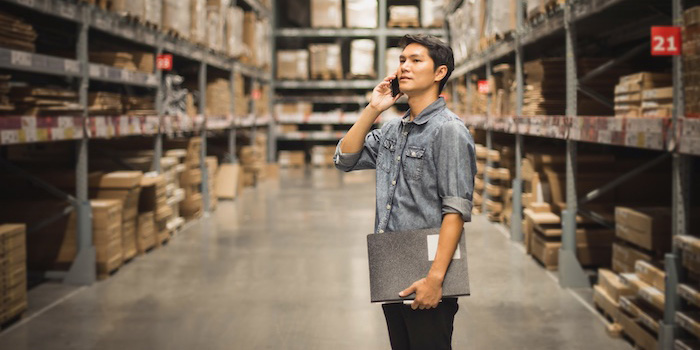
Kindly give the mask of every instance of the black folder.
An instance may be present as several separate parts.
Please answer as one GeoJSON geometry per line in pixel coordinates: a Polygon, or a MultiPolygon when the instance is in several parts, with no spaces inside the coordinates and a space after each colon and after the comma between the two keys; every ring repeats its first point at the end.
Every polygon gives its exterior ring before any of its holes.
{"type": "MultiPolygon", "coordinates": [[[[400,302],[404,300],[411,300],[415,298],[415,293],[403,298],[399,297],[399,292],[411,286],[414,282],[427,276],[434,258],[437,247],[440,228],[371,234],[367,236],[369,262],[371,302],[400,302]]],[[[466,296],[470,295],[465,237],[463,230],[459,243],[445,277],[443,284],[443,297],[453,297],[466,296]]]]}

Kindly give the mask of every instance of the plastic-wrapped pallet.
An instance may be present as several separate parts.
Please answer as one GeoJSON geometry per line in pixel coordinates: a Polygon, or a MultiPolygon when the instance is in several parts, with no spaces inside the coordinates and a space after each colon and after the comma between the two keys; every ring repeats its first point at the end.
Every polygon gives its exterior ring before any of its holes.
{"type": "Polygon", "coordinates": [[[238,7],[230,7],[226,9],[226,15],[225,24],[227,51],[232,57],[238,57],[244,54],[247,49],[243,42],[243,21],[244,13],[242,9],[238,7]]]}
{"type": "Polygon", "coordinates": [[[422,27],[442,27],[444,22],[445,14],[445,6],[447,5],[447,1],[443,0],[421,0],[421,21],[422,27]]]}
{"type": "Polygon", "coordinates": [[[520,0],[493,0],[492,13],[493,32],[488,33],[488,37],[495,35],[504,35],[515,30],[517,25],[517,5],[520,0]]]}
{"type": "Polygon", "coordinates": [[[257,43],[253,47],[258,51],[255,53],[256,61],[256,66],[261,67],[268,67],[271,62],[270,55],[271,57],[270,39],[271,35],[268,23],[268,21],[264,19],[256,21],[255,41],[257,43]]]}
{"type": "Polygon", "coordinates": [[[308,68],[309,52],[308,50],[279,50],[277,53],[277,79],[291,79],[308,80],[309,76],[308,68]]]}
{"type": "Polygon", "coordinates": [[[388,27],[419,27],[419,10],[417,6],[407,5],[394,5],[389,7],[389,18],[388,27]]]}
{"type": "Polygon", "coordinates": [[[370,39],[359,39],[351,41],[350,73],[351,77],[370,77],[374,78],[376,76],[375,69],[375,52],[376,44],[374,40],[370,39]]]}
{"type": "Polygon", "coordinates": [[[311,78],[315,79],[319,78],[324,79],[342,79],[341,49],[339,44],[311,44],[309,47],[311,67],[311,78]]]}
{"type": "Polygon", "coordinates": [[[340,28],[342,25],[342,8],[341,0],[311,0],[311,26],[314,28],[340,28]]]}
{"type": "Polygon", "coordinates": [[[162,25],[164,29],[173,31],[185,38],[190,38],[190,24],[191,20],[189,4],[188,2],[180,0],[163,0],[163,12],[162,25]]]}
{"type": "Polygon", "coordinates": [[[229,114],[230,98],[231,100],[230,85],[228,79],[217,78],[207,84],[206,93],[206,114],[213,116],[225,116],[229,114]]]}
{"type": "Polygon", "coordinates": [[[242,63],[254,64],[258,58],[256,56],[259,51],[255,48],[259,45],[256,43],[257,35],[256,37],[257,23],[257,18],[255,12],[245,12],[244,16],[243,27],[243,40],[245,45],[248,49],[245,56],[242,57],[242,63]]]}
{"type": "Polygon", "coordinates": [[[207,10],[207,23],[206,27],[207,31],[207,46],[211,49],[217,51],[223,51],[224,42],[223,37],[224,32],[222,23],[221,16],[217,9],[211,8],[207,10]]]}
{"type": "Polygon", "coordinates": [[[397,47],[395,48],[391,48],[387,49],[386,54],[386,61],[385,63],[386,71],[386,75],[393,74],[398,70],[400,63],[400,56],[403,50],[397,47]]]}
{"type": "Polygon", "coordinates": [[[190,0],[191,21],[190,30],[190,38],[193,42],[201,44],[207,43],[208,37],[207,29],[208,29],[207,11],[206,0],[190,0]]]}
{"type": "Polygon", "coordinates": [[[526,11],[527,9],[526,15],[530,18],[531,18],[538,14],[542,12],[543,8],[543,1],[541,0],[527,0],[526,5],[526,11]]]}
{"type": "Polygon", "coordinates": [[[346,27],[351,28],[377,28],[377,21],[378,7],[377,0],[345,0],[345,9],[346,27]]]}
{"type": "Polygon", "coordinates": [[[139,18],[143,18],[145,6],[144,5],[144,0],[113,0],[106,3],[108,5],[107,8],[109,10],[120,14],[133,16],[139,18]]]}
{"type": "Polygon", "coordinates": [[[162,22],[163,9],[162,8],[162,0],[144,0],[144,16],[145,20],[149,23],[154,24],[159,27],[161,26],[162,22]]]}

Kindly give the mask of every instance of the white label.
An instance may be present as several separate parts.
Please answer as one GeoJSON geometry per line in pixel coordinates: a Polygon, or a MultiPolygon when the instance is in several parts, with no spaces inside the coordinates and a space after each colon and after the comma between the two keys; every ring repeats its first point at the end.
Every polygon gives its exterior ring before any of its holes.
{"type": "Polygon", "coordinates": [[[59,2],[58,7],[58,11],[61,16],[68,18],[74,18],[75,16],[75,9],[76,8],[71,5],[64,4],[59,2]]]}
{"type": "Polygon", "coordinates": [[[74,73],[76,74],[80,72],[79,66],[79,62],[71,60],[64,60],[64,71],[68,73],[74,73]]]}
{"type": "MultiPolygon", "coordinates": [[[[439,235],[427,235],[428,258],[429,261],[434,261],[437,252],[438,246],[439,235]]],[[[453,260],[457,259],[461,259],[461,253],[459,245],[457,245],[456,249],[452,258],[453,260]]]]}
{"type": "Polygon", "coordinates": [[[14,51],[11,51],[11,64],[15,65],[28,67],[31,66],[32,62],[32,55],[29,53],[17,51],[12,50],[14,51]]]}
{"type": "Polygon", "coordinates": [[[15,144],[19,142],[19,130],[4,130],[0,131],[0,144],[6,145],[11,144],[15,144]]]}
{"type": "Polygon", "coordinates": [[[90,64],[92,65],[89,66],[89,73],[90,77],[100,77],[101,75],[101,69],[99,66],[90,64]]]}

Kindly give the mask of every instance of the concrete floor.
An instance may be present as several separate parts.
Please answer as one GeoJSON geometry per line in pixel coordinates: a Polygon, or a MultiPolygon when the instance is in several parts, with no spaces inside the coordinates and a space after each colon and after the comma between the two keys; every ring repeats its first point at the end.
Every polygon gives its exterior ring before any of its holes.
{"type": "MultiPolygon", "coordinates": [[[[167,247],[155,251],[123,267],[111,279],[81,288],[46,283],[30,292],[31,307],[24,320],[0,334],[0,349],[24,350],[111,349],[187,349],[335,349],[390,349],[381,307],[369,303],[368,271],[366,257],[365,234],[372,231],[374,203],[373,172],[345,174],[330,169],[311,171],[291,170],[282,172],[280,183],[270,181],[256,189],[247,189],[236,202],[223,202],[210,218],[198,222],[176,236],[167,247]]],[[[473,296],[460,299],[460,309],[455,322],[454,349],[604,349],[631,349],[625,342],[608,338],[600,319],[578,301],[570,291],[560,289],[553,277],[523,253],[522,247],[509,241],[498,227],[480,217],[466,226],[473,296]]]]}

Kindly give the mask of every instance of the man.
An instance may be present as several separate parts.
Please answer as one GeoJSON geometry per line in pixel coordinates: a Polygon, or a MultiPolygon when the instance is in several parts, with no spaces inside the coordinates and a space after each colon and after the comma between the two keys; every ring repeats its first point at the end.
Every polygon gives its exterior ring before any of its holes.
{"type": "Polygon", "coordinates": [[[376,169],[376,206],[375,233],[440,227],[438,247],[435,259],[427,276],[398,293],[402,298],[416,292],[415,299],[410,306],[399,303],[383,304],[392,350],[423,350],[450,349],[454,317],[458,309],[457,298],[442,298],[442,282],[461,235],[464,223],[471,220],[473,186],[476,169],[474,142],[463,122],[447,109],[444,99],[439,96],[454,68],[454,60],[451,48],[435,37],[422,35],[406,35],[401,41],[402,52],[398,71],[384,79],[373,91],[370,103],[363,111],[360,118],[339,143],[334,157],[337,168],[344,171],[376,169]],[[370,131],[372,125],[378,116],[394,104],[404,93],[407,97],[410,109],[403,118],[389,121],[381,129],[370,131]],[[392,79],[399,79],[400,94],[392,98],[390,85],[392,79]]]}

